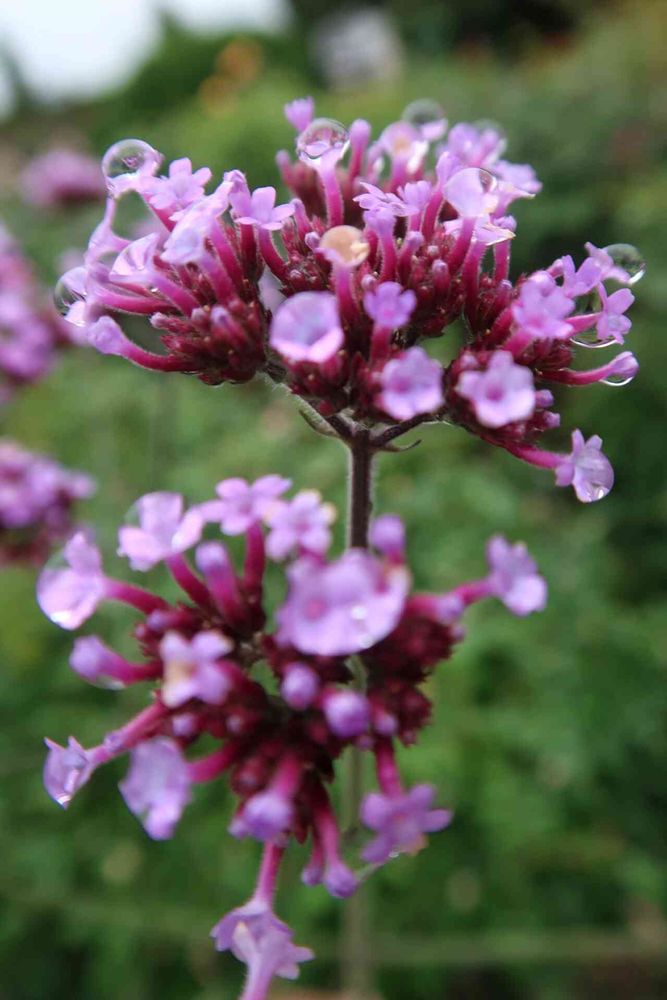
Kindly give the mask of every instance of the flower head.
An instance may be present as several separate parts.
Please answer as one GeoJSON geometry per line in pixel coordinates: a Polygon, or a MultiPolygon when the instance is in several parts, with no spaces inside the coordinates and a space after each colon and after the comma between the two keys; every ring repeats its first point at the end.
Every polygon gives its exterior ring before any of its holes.
{"type": "Polygon", "coordinates": [[[177,632],[166,632],[160,644],[160,652],[164,667],[164,681],[162,689],[162,700],[170,707],[178,706],[195,697],[209,704],[217,705],[223,702],[232,687],[229,678],[219,664],[219,660],[232,650],[234,644],[217,630],[201,631],[189,640],[177,632]]]}
{"type": "Polygon", "coordinates": [[[401,853],[414,853],[425,846],[425,834],[440,831],[451,822],[452,814],[449,810],[431,808],[436,791],[431,785],[416,785],[407,792],[398,792],[392,795],[369,793],[362,802],[360,817],[362,822],[376,833],[376,837],[366,845],[362,852],[363,860],[374,864],[382,863],[401,853]]]}

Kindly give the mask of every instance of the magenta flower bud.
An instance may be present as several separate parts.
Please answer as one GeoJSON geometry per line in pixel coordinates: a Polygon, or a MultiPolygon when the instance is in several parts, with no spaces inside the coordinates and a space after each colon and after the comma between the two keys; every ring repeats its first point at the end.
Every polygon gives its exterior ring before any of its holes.
{"type": "Polygon", "coordinates": [[[112,689],[119,689],[125,686],[122,675],[128,666],[124,660],[104,643],[98,636],[91,635],[76,639],[70,658],[70,665],[75,672],[92,684],[112,689]]]}
{"type": "Polygon", "coordinates": [[[338,690],[340,691],[327,692],[324,697],[323,708],[328,725],[334,734],[343,739],[351,739],[367,731],[370,721],[370,710],[367,698],[361,693],[350,690],[338,690]]]}
{"type": "Polygon", "coordinates": [[[293,819],[293,806],[291,800],[277,790],[269,789],[255,795],[248,799],[242,809],[233,819],[229,827],[229,831],[233,836],[241,838],[249,836],[263,842],[272,841],[279,837],[289,829],[293,819]]]}
{"type": "Polygon", "coordinates": [[[429,356],[421,347],[412,347],[386,364],[380,376],[381,391],[377,398],[377,402],[381,409],[397,420],[408,420],[418,415],[434,412],[442,406],[444,401],[442,385],[442,369],[440,364],[429,356]]]}
{"type": "Polygon", "coordinates": [[[149,570],[159,562],[188,549],[199,541],[203,528],[203,520],[197,509],[184,512],[184,503],[182,495],[166,492],[158,492],[145,495],[138,500],[135,507],[140,526],[126,525],[118,530],[119,543],[118,554],[128,558],[132,569],[142,571],[149,570]]]}
{"type": "Polygon", "coordinates": [[[487,543],[487,558],[491,572],[488,578],[490,592],[500,599],[511,612],[519,616],[524,616],[544,609],[547,598],[547,585],[538,573],[536,564],[523,544],[510,545],[502,536],[495,536],[487,543]]]}
{"type": "Polygon", "coordinates": [[[317,673],[310,667],[305,664],[296,662],[287,665],[280,688],[282,697],[291,708],[298,711],[306,709],[311,706],[317,696],[320,687],[320,683],[317,673]]]}
{"type": "Polygon", "coordinates": [[[97,547],[80,531],[67,542],[61,555],[55,556],[42,571],[37,581],[37,599],[41,609],[51,621],[68,630],[76,629],[93,614],[106,593],[106,581],[102,568],[101,555],[97,547]]]}
{"type": "Polygon", "coordinates": [[[87,328],[86,333],[87,342],[103,355],[126,356],[131,343],[125,335],[116,321],[108,316],[102,316],[87,328]]]}
{"type": "Polygon", "coordinates": [[[610,492],[614,481],[614,473],[611,464],[601,450],[602,440],[598,435],[594,435],[586,441],[578,428],[572,434],[572,452],[563,458],[555,468],[557,486],[567,486],[572,485],[579,500],[586,503],[593,502],[603,498],[610,492]]]}
{"type": "Polygon", "coordinates": [[[359,883],[357,878],[351,870],[344,862],[339,859],[335,859],[327,864],[324,871],[323,883],[329,893],[336,898],[347,898],[354,894],[358,887],[359,883]]]}
{"type": "Polygon", "coordinates": [[[173,834],[175,827],[191,797],[191,787],[187,764],[176,742],[168,737],[157,737],[138,744],[132,751],[130,769],[119,787],[127,806],[141,821],[147,833],[155,840],[169,839],[173,834]]]}
{"type": "Polygon", "coordinates": [[[335,296],[327,292],[302,292],[286,300],[276,313],[271,324],[269,339],[271,346],[289,362],[310,362],[318,364],[331,359],[343,345],[344,337],[335,296]]]}
{"type": "Polygon", "coordinates": [[[374,519],[370,527],[370,544],[378,551],[392,561],[399,563],[404,561],[405,555],[405,528],[403,522],[397,515],[386,514],[374,519]]]}
{"type": "Polygon", "coordinates": [[[314,115],[314,99],[309,96],[304,98],[296,99],[284,105],[284,114],[286,119],[293,127],[297,133],[301,133],[309,126],[313,119],[314,115]]]}
{"type": "Polygon", "coordinates": [[[75,738],[70,737],[66,748],[46,738],[45,742],[49,750],[44,768],[44,785],[51,798],[64,808],[68,806],[76,793],[89,779],[93,772],[94,765],[89,758],[88,753],[78,742],[75,738]]]}
{"type": "Polygon", "coordinates": [[[625,385],[632,381],[639,370],[639,364],[636,358],[632,352],[624,351],[619,354],[609,365],[605,377],[601,382],[611,385],[625,385]]]}
{"type": "Polygon", "coordinates": [[[372,793],[366,796],[362,803],[360,815],[361,821],[378,835],[362,850],[362,859],[373,864],[381,864],[400,853],[415,853],[426,845],[425,834],[440,831],[451,822],[453,814],[449,810],[431,808],[436,791],[431,785],[422,784],[414,787],[405,793],[401,792],[391,795],[372,793]]]}
{"type": "Polygon", "coordinates": [[[535,392],[532,372],[528,367],[516,364],[511,353],[504,351],[495,351],[492,355],[485,371],[464,371],[460,376],[456,385],[456,392],[469,401],[476,416],[480,423],[487,427],[498,428],[518,420],[526,419],[531,416],[535,408],[535,392]]]}

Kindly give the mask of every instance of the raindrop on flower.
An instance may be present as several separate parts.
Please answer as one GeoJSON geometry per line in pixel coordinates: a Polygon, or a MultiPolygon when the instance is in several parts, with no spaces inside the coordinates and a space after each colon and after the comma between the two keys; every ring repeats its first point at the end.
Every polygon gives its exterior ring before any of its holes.
{"type": "Polygon", "coordinates": [[[608,386],[617,387],[621,387],[626,385],[633,381],[634,375],[620,375],[622,374],[614,375],[613,374],[605,378],[600,380],[600,383],[608,386]]]}
{"type": "Polygon", "coordinates": [[[58,312],[63,316],[67,316],[72,306],[78,302],[83,301],[84,296],[73,289],[67,280],[67,275],[63,275],[58,281],[55,287],[53,296],[55,305],[58,312]]]}
{"type": "Polygon", "coordinates": [[[478,169],[477,171],[482,188],[486,193],[491,192],[498,186],[498,179],[488,171],[484,169],[478,169]]]}
{"type": "Polygon", "coordinates": [[[437,102],[427,98],[412,101],[402,112],[401,119],[402,120],[418,127],[440,121],[445,117],[443,108],[437,102]]]}
{"type": "Polygon", "coordinates": [[[315,167],[324,161],[335,163],[344,156],[349,144],[349,134],[347,129],[339,122],[333,119],[319,118],[313,121],[298,137],[296,141],[296,149],[299,159],[307,165],[315,167]]]}
{"type": "Polygon", "coordinates": [[[596,349],[605,348],[619,343],[612,335],[604,340],[599,340],[595,329],[590,329],[576,334],[570,338],[570,343],[589,349],[596,349]]]}
{"type": "Polygon", "coordinates": [[[114,180],[123,176],[150,176],[155,174],[163,157],[147,143],[138,139],[124,139],[111,146],[104,155],[102,162],[102,171],[107,181],[107,186],[112,195],[116,189],[114,180]]]}
{"type": "Polygon", "coordinates": [[[632,285],[636,284],[644,275],[646,270],[646,263],[638,249],[634,245],[623,243],[608,245],[602,249],[611,257],[615,264],[627,272],[629,278],[627,284],[632,285]]]}

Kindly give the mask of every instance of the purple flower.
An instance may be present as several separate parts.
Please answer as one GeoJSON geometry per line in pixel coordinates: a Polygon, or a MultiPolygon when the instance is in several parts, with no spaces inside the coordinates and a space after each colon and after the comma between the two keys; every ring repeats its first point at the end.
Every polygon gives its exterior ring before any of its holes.
{"type": "Polygon", "coordinates": [[[127,666],[124,660],[104,643],[97,635],[76,638],[70,658],[70,665],[77,674],[92,684],[112,689],[118,689],[124,687],[122,676],[127,666]]]}
{"type": "Polygon", "coordinates": [[[598,289],[600,295],[602,308],[600,317],[597,322],[597,334],[600,341],[614,340],[620,344],[624,344],[624,337],[631,327],[631,322],[624,314],[634,301],[634,295],[626,288],[617,290],[609,297],[603,284],[598,289]]]}
{"type": "Polygon", "coordinates": [[[284,105],[284,113],[287,120],[294,128],[297,133],[301,133],[309,126],[313,119],[314,115],[314,99],[309,96],[304,98],[296,99],[284,105]]]}
{"type": "Polygon", "coordinates": [[[180,706],[192,698],[197,698],[209,704],[218,705],[224,701],[230,689],[230,679],[217,662],[233,649],[233,643],[219,631],[201,631],[189,640],[177,632],[167,632],[160,643],[160,653],[164,666],[164,676],[161,692],[162,701],[170,708],[180,706]]]}
{"type": "Polygon", "coordinates": [[[455,173],[447,182],[445,188],[445,193],[447,200],[455,209],[461,218],[476,219],[486,219],[494,212],[498,205],[497,183],[489,172],[473,168],[466,168],[455,173]]]}
{"type": "Polygon", "coordinates": [[[395,218],[406,217],[412,214],[410,209],[401,198],[391,192],[387,192],[367,182],[362,182],[362,186],[366,192],[354,198],[364,212],[367,223],[375,218],[391,219],[395,218]]]}
{"type": "Polygon", "coordinates": [[[545,581],[538,573],[536,564],[523,543],[512,545],[500,536],[494,536],[487,544],[487,559],[491,570],[487,580],[490,592],[505,604],[512,613],[519,616],[524,616],[544,609],[547,598],[547,589],[545,581]]]}
{"type": "Polygon", "coordinates": [[[360,882],[352,871],[339,857],[333,857],[328,860],[325,866],[322,882],[327,890],[333,897],[341,899],[350,898],[356,891],[360,882]]]}
{"type": "Polygon", "coordinates": [[[262,520],[277,501],[278,497],[290,487],[290,481],[278,475],[267,475],[258,479],[252,484],[241,478],[230,478],[222,481],[215,487],[219,499],[200,505],[198,509],[207,521],[220,521],[221,530],[228,535],[240,535],[247,531],[250,526],[262,520]]]}
{"type": "Polygon", "coordinates": [[[416,305],[416,295],[411,289],[406,290],[399,284],[395,282],[383,282],[364,295],[364,309],[378,327],[385,329],[399,329],[408,323],[416,305]]]}
{"type": "Polygon", "coordinates": [[[295,295],[285,301],[273,318],[270,329],[269,342],[274,349],[290,362],[304,362],[321,363],[331,359],[344,344],[344,336],[335,296],[328,292],[303,292],[295,295]]]}
{"type": "Polygon", "coordinates": [[[516,364],[511,353],[506,351],[496,351],[492,355],[485,371],[464,371],[459,377],[456,387],[456,393],[469,401],[479,422],[486,427],[499,428],[515,421],[529,418],[534,411],[536,399],[532,372],[528,367],[516,364]]]}
{"type": "Polygon", "coordinates": [[[494,165],[505,150],[506,142],[502,133],[492,126],[485,126],[477,127],[471,124],[461,123],[451,128],[446,141],[446,151],[455,156],[460,162],[470,167],[489,167],[494,165]]]}
{"type": "Polygon", "coordinates": [[[271,529],[266,542],[266,548],[268,556],[277,561],[284,559],[295,549],[305,552],[321,555],[327,551],[331,542],[331,532],[329,527],[335,519],[335,509],[331,504],[323,503],[319,492],[311,490],[302,490],[290,502],[278,502],[268,507],[264,519],[271,529]]]}
{"type": "Polygon", "coordinates": [[[130,769],[119,787],[127,806],[141,821],[147,833],[156,841],[172,837],[176,825],[191,797],[191,787],[187,764],[176,742],[168,737],[158,737],[140,743],[132,752],[130,769]]]}
{"type": "Polygon", "coordinates": [[[253,898],[249,902],[225,915],[214,927],[211,932],[217,951],[231,950],[235,957],[246,964],[249,970],[246,990],[248,997],[264,997],[272,978],[276,976],[288,979],[296,979],[299,973],[298,963],[313,959],[313,952],[307,948],[293,945],[293,931],[275,915],[267,902],[253,898]]]}
{"type": "Polygon", "coordinates": [[[230,194],[229,199],[232,206],[234,218],[239,223],[259,226],[261,228],[269,231],[281,229],[285,220],[294,214],[294,207],[291,203],[275,206],[276,190],[272,187],[257,188],[252,194],[244,192],[230,194]]]}
{"type": "Polygon", "coordinates": [[[614,480],[614,473],[610,462],[601,450],[602,439],[595,434],[586,441],[579,429],[572,432],[572,452],[563,458],[555,468],[557,486],[564,486],[572,485],[579,500],[586,503],[596,501],[605,497],[611,490],[614,480]]]}
{"type": "Polygon", "coordinates": [[[173,216],[177,211],[182,211],[198,201],[204,196],[205,186],[211,178],[212,174],[209,168],[201,168],[193,173],[191,161],[187,158],[182,158],[172,162],[169,167],[169,177],[155,177],[146,186],[146,192],[147,199],[152,208],[169,217],[173,216]]]}
{"type": "Polygon", "coordinates": [[[631,279],[631,275],[623,268],[619,266],[605,249],[598,248],[593,244],[589,242],[584,244],[590,259],[597,265],[600,273],[599,281],[605,281],[611,279],[623,284],[630,283],[631,279]]]}
{"type": "Polygon", "coordinates": [[[409,216],[412,217],[421,214],[428,204],[433,194],[433,186],[430,181],[420,180],[419,181],[407,183],[399,191],[400,196],[409,210],[409,216]]]}
{"type": "Polygon", "coordinates": [[[282,645],[292,644],[303,652],[327,656],[344,655],[368,648],[390,633],[396,625],[401,615],[409,586],[409,574],[401,567],[386,567],[368,553],[360,550],[350,550],[334,562],[325,565],[311,558],[301,558],[288,571],[290,586],[287,600],[278,613],[279,626],[278,639],[282,645]]]}
{"type": "Polygon", "coordinates": [[[425,834],[440,831],[450,823],[453,815],[449,810],[431,808],[436,791],[431,785],[420,784],[407,791],[389,795],[370,793],[363,799],[360,815],[361,821],[378,835],[362,850],[362,858],[369,863],[381,864],[400,853],[415,853],[425,846],[425,834]]]}
{"type": "Polygon", "coordinates": [[[75,738],[69,737],[68,746],[64,747],[46,738],[45,742],[49,750],[45,764],[43,775],[45,788],[51,798],[64,808],[68,806],[76,793],[89,779],[93,772],[95,764],[90,760],[88,753],[78,742],[75,738]]]}
{"type": "Polygon", "coordinates": [[[430,413],[439,409],[444,401],[442,386],[442,369],[440,364],[429,356],[421,347],[412,347],[386,364],[380,376],[381,394],[376,398],[380,408],[397,420],[408,420],[417,415],[430,413]]]}
{"type": "Polygon", "coordinates": [[[93,614],[106,593],[106,579],[103,572],[100,552],[84,532],[78,531],[65,545],[62,556],[56,557],[44,568],[37,581],[37,599],[41,609],[53,622],[68,630],[76,629],[93,614]]]}
{"type": "Polygon", "coordinates": [[[299,711],[304,710],[312,704],[317,696],[320,686],[319,678],[315,670],[303,663],[295,662],[287,665],[280,688],[281,694],[286,703],[293,709],[299,711]]]}
{"type": "Polygon", "coordinates": [[[149,570],[159,562],[188,549],[199,541],[203,528],[203,519],[197,509],[184,512],[184,503],[182,495],[166,492],[157,492],[144,495],[138,500],[135,507],[140,526],[126,525],[119,529],[119,543],[118,554],[128,558],[132,569],[140,571],[149,570]]]}
{"type": "Polygon", "coordinates": [[[326,692],[323,708],[328,725],[334,734],[343,739],[348,739],[358,736],[367,731],[370,721],[370,710],[368,701],[364,695],[350,689],[326,692]]]}
{"type": "Polygon", "coordinates": [[[399,121],[393,123],[386,128],[379,137],[378,144],[383,151],[387,153],[393,162],[404,163],[407,170],[411,172],[419,168],[428,150],[428,143],[424,138],[420,130],[407,122],[399,121]]]}
{"type": "Polygon", "coordinates": [[[572,333],[572,325],[565,321],[574,308],[574,303],[564,290],[557,286],[552,277],[545,272],[538,272],[522,283],[517,297],[512,307],[512,314],[515,325],[530,339],[547,340],[568,340],[572,333]]]}

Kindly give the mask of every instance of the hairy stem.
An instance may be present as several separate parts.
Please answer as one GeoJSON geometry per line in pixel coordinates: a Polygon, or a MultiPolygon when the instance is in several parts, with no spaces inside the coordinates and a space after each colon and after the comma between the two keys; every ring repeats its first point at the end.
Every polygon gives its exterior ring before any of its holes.
{"type": "MultiPolygon", "coordinates": [[[[347,1000],[369,1000],[372,987],[372,970],[369,953],[369,928],[367,890],[363,883],[354,895],[345,904],[343,920],[343,983],[347,1000]]],[[[349,443],[349,472],[347,518],[347,547],[367,548],[369,527],[372,508],[373,468],[374,449],[367,429],[357,427],[349,443]]],[[[352,747],[348,752],[348,767],[345,778],[345,820],[348,831],[356,826],[363,789],[363,752],[352,747]]],[[[354,683],[361,688],[365,682],[361,669],[354,683]]]]}

